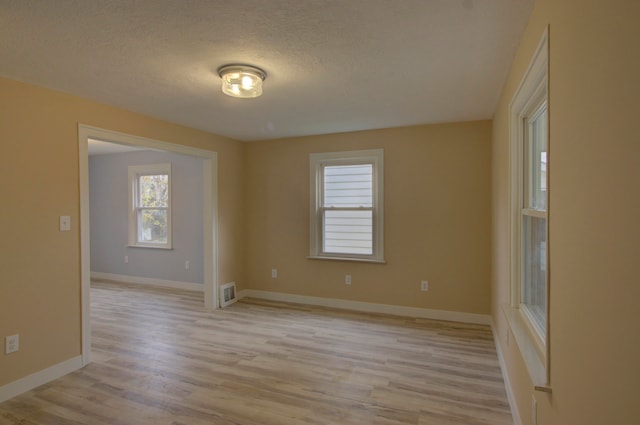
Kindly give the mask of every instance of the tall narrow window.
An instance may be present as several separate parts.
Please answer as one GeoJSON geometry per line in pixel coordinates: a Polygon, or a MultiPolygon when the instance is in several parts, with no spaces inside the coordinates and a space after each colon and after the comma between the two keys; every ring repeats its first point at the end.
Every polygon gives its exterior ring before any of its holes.
{"type": "Polygon", "coordinates": [[[521,234],[522,252],[521,267],[522,273],[521,280],[520,301],[522,309],[543,339],[546,333],[547,301],[547,182],[546,172],[548,155],[547,148],[547,103],[544,99],[530,116],[524,118],[523,163],[523,178],[521,220],[521,234]]]}
{"type": "Polygon", "coordinates": [[[171,190],[171,164],[154,164],[152,165],[129,166],[129,203],[130,207],[129,218],[129,246],[164,248],[171,248],[171,204],[170,200],[171,190]]]}
{"type": "Polygon", "coordinates": [[[372,261],[383,261],[382,181],[383,171],[383,150],[378,150],[314,154],[310,155],[311,195],[311,242],[310,256],[316,258],[346,259],[372,261]]]}
{"type": "Polygon", "coordinates": [[[549,192],[549,164],[550,159],[548,85],[548,32],[545,31],[526,73],[510,104],[510,232],[511,302],[505,310],[510,329],[515,338],[535,387],[550,387],[549,304],[549,192]]]}

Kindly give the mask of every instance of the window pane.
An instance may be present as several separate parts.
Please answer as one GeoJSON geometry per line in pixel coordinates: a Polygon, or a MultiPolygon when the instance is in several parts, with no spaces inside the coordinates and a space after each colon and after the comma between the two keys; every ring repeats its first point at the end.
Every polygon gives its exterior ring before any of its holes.
{"type": "Polygon", "coordinates": [[[323,253],[359,254],[370,255],[373,253],[372,247],[372,210],[356,211],[338,211],[331,210],[324,211],[323,222],[323,253]]]}
{"type": "Polygon", "coordinates": [[[336,166],[328,166],[324,167],[324,189],[323,198],[324,202],[323,206],[344,207],[371,207],[373,204],[373,168],[372,164],[364,164],[362,165],[336,166]]]}
{"type": "Polygon", "coordinates": [[[139,210],[139,242],[166,244],[167,242],[167,209],[152,209],[144,208],[139,210]]]}
{"type": "Polygon", "coordinates": [[[528,207],[534,209],[543,210],[547,210],[547,122],[546,105],[543,105],[539,112],[530,120],[529,125],[530,129],[529,166],[530,173],[529,178],[529,186],[530,190],[528,207]]]}
{"type": "Polygon", "coordinates": [[[521,303],[526,305],[540,331],[544,334],[546,327],[546,311],[547,269],[546,260],[547,242],[546,238],[547,220],[543,218],[534,217],[523,215],[523,254],[522,265],[523,263],[522,278],[521,303]]]}
{"type": "Polygon", "coordinates": [[[169,194],[168,175],[166,174],[162,174],[158,175],[143,175],[139,176],[139,207],[168,207],[168,198],[169,194]]]}

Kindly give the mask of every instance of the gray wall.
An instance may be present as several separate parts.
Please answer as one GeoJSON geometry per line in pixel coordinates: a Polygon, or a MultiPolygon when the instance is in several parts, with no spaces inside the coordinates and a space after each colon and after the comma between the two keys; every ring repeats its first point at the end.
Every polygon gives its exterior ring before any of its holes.
{"type": "Polygon", "coordinates": [[[91,156],[89,160],[91,254],[91,272],[98,272],[184,282],[203,283],[203,159],[178,154],[159,152],[134,152],[91,156]],[[173,250],[148,248],[128,247],[128,166],[161,163],[171,162],[172,186],[172,226],[173,250]],[[185,270],[185,260],[190,261],[190,268],[185,270]],[[129,262],[125,264],[124,257],[129,256],[129,262]]]}

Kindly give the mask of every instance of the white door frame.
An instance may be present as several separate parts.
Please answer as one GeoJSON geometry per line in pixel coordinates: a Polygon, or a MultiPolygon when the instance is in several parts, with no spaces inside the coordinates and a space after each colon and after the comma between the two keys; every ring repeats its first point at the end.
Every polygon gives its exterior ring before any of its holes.
{"type": "Polygon", "coordinates": [[[78,127],[80,191],[80,231],[81,277],[82,342],[82,358],[83,366],[90,362],[91,342],[90,309],[90,238],[88,142],[89,138],[126,145],[133,145],[203,158],[204,247],[204,291],[205,307],[209,309],[215,309],[219,307],[218,296],[217,206],[217,152],[200,149],[121,133],[81,124],[78,127]]]}

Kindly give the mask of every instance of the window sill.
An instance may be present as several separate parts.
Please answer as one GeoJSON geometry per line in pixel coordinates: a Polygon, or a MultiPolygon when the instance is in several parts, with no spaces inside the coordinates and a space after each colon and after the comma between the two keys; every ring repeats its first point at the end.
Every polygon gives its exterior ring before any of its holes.
{"type": "Polygon", "coordinates": [[[548,388],[546,368],[544,358],[542,358],[533,336],[519,310],[505,303],[502,308],[504,314],[507,320],[510,330],[513,335],[524,361],[533,384],[537,388],[548,388]]]}
{"type": "Polygon", "coordinates": [[[372,259],[358,258],[349,257],[331,256],[307,256],[306,259],[317,260],[324,260],[339,261],[358,262],[369,263],[382,264],[386,264],[385,260],[372,259]]]}

